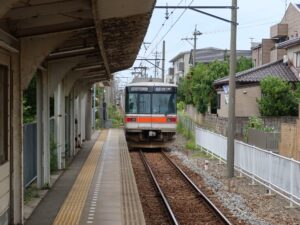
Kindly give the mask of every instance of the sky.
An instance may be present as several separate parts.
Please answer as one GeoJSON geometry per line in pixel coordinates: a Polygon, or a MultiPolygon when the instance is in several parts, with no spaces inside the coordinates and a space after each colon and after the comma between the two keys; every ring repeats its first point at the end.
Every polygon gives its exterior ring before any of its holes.
{"type": "MultiPolygon", "coordinates": [[[[197,48],[214,47],[224,49],[230,49],[230,24],[191,10],[175,9],[168,9],[170,19],[166,20],[165,17],[166,9],[154,9],[144,42],[148,42],[152,44],[147,44],[147,51],[142,44],[137,58],[153,58],[156,51],[162,54],[162,43],[164,39],[166,43],[166,62],[165,66],[167,74],[168,68],[172,66],[169,61],[179,53],[185,51],[190,51],[193,47],[188,41],[182,40],[182,38],[191,37],[196,27],[203,34],[197,38],[197,48]]],[[[237,49],[242,50],[250,50],[251,43],[251,39],[255,42],[260,42],[262,38],[269,38],[269,27],[280,22],[284,14],[286,7],[291,2],[300,4],[300,0],[238,0],[238,15],[237,42],[237,49]]],[[[170,6],[185,6],[189,5],[200,6],[231,6],[231,0],[157,0],[156,6],[164,6],[167,4],[170,6]]],[[[118,72],[114,77],[119,77],[119,86],[123,86],[132,80],[132,69],[118,72]]],[[[231,20],[231,13],[230,9],[200,9],[204,11],[231,20]]],[[[133,66],[145,66],[149,67],[148,76],[154,76],[154,66],[144,61],[143,62],[136,60],[133,66]]]]}

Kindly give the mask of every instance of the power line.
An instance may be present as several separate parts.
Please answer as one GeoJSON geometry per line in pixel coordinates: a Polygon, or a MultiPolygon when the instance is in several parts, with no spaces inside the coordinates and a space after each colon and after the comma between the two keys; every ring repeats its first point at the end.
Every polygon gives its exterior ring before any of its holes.
{"type": "MultiPolygon", "coordinates": [[[[166,15],[165,19],[158,31],[154,36],[150,43],[150,44],[145,52],[146,53],[149,48],[154,41],[158,36],[164,26],[166,22],[173,14],[176,9],[173,9],[170,14],[167,15],[166,13],[166,15]]],[[[182,0],[176,5],[178,6],[184,1],[182,0]]],[[[167,11],[165,12],[167,13],[167,11]]]]}
{"type": "MultiPolygon", "coordinates": [[[[171,26],[169,29],[163,36],[155,46],[152,50],[147,57],[149,57],[149,55],[153,53],[153,52],[161,42],[173,28],[176,24],[181,18],[183,15],[187,10],[188,9],[184,9],[183,11],[176,20],[171,26]]],[[[193,0],[192,0],[189,4],[188,6],[189,6],[195,1],[193,0]]]]}

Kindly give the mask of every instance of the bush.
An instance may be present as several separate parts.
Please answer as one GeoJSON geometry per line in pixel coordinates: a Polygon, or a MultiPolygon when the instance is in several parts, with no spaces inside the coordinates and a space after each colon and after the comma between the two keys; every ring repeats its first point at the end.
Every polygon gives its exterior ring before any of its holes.
{"type": "Polygon", "coordinates": [[[262,119],[255,116],[251,116],[253,117],[250,117],[245,129],[244,133],[244,137],[247,142],[248,136],[248,132],[250,128],[253,129],[259,130],[261,131],[270,132],[274,131],[274,128],[270,127],[264,126],[263,120],[262,119]]]}
{"type": "Polygon", "coordinates": [[[186,104],[182,101],[181,101],[177,103],[177,110],[181,112],[183,112],[185,110],[186,106],[186,104]]]}
{"type": "Polygon", "coordinates": [[[117,128],[123,125],[123,118],[120,112],[116,106],[114,105],[110,105],[108,108],[108,115],[109,119],[113,120],[112,121],[112,124],[113,128],[117,128]]]}
{"type": "Polygon", "coordinates": [[[260,84],[262,92],[262,96],[260,100],[258,100],[259,110],[262,116],[296,116],[298,113],[298,103],[297,98],[290,84],[278,78],[270,76],[262,80],[260,84]]]}

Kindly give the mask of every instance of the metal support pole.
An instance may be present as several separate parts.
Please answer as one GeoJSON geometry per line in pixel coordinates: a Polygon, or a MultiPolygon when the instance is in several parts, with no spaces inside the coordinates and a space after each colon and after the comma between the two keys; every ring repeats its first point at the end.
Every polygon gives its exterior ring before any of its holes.
{"type": "Polygon", "coordinates": [[[163,51],[162,60],[162,80],[164,84],[165,82],[165,41],[163,41],[163,46],[162,53],[163,51]]]}
{"type": "Polygon", "coordinates": [[[196,61],[195,57],[197,45],[197,36],[199,36],[203,34],[197,30],[197,27],[195,27],[195,30],[193,34],[194,38],[193,37],[194,42],[193,57],[193,67],[195,67],[196,61]]]}
{"type": "Polygon", "coordinates": [[[93,120],[93,125],[92,125],[94,130],[96,130],[96,113],[95,115],[96,107],[96,84],[94,84],[93,87],[93,118],[92,116],[93,120]]]}
{"type": "Polygon", "coordinates": [[[231,15],[233,23],[231,23],[231,33],[230,56],[230,72],[229,77],[230,75],[229,84],[229,100],[228,123],[228,129],[227,150],[227,176],[230,178],[234,177],[234,149],[235,127],[235,90],[236,82],[235,84],[236,62],[236,43],[237,21],[237,0],[232,0],[232,15],[231,15]]]}
{"type": "Polygon", "coordinates": [[[154,76],[156,79],[157,73],[157,56],[158,52],[156,50],[155,55],[155,69],[154,76]]]}

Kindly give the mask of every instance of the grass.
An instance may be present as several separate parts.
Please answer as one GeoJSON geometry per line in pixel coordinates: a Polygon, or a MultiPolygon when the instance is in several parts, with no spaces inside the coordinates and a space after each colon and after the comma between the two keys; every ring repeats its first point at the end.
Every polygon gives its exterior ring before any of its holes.
{"type": "Polygon", "coordinates": [[[25,189],[24,198],[24,202],[26,203],[30,202],[33,198],[38,198],[39,196],[38,190],[39,190],[36,186],[36,184],[35,183],[31,184],[28,188],[25,189]]]}
{"type": "Polygon", "coordinates": [[[195,136],[193,132],[189,129],[185,128],[184,124],[179,120],[178,124],[177,125],[177,132],[181,133],[187,140],[186,147],[187,150],[192,151],[192,157],[195,158],[210,158],[210,155],[209,155],[199,147],[197,145],[195,140],[195,136]]]}

